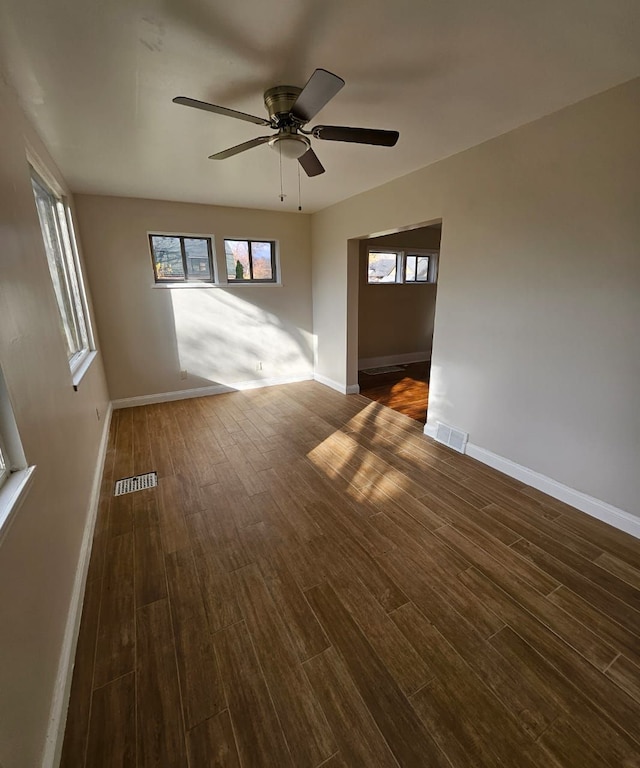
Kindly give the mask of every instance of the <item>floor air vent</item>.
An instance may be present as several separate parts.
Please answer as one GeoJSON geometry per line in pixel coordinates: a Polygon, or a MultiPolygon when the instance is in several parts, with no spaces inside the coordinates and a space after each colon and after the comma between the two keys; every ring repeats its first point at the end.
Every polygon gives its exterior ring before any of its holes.
{"type": "Polygon", "coordinates": [[[459,430],[437,421],[437,429],[435,437],[435,440],[461,453],[465,453],[466,446],[468,438],[468,434],[459,430]]]}
{"type": "Polygon", "coordinates": [[[150,488],[157,486],[157,473],[154,471],[148,473],[118,480],[115,485],[114,497],[133,492],[150,488]]]}

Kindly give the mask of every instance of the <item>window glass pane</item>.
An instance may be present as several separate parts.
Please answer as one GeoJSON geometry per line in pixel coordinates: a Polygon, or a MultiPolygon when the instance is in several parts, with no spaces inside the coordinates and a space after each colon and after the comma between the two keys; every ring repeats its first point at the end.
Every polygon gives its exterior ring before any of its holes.
{"type": "Polygon", "coordinates": [[[73,296],[73,288],[70,282],[64,257],[60,226],[57,216],[56,200],[50,192],[42,187],[38,181],[31,179],[48,263],[59,311],[69,360],[82,349],[82,340],[78,329],[72,300],[73,296]]]}
{"type": "Polygon", "coordinates": [[[427,282],[429,274],[429,256],[417,256],[417,270],[415,280],[421,282],[427,282]]]}
{"type": "Polygon", "coordinates": [[[270,242],[251,242],[251,250],[253,269],[253,279],[258,280],[273,280],[272,259],[271,261],[272,246],[270,242]]]}
{"type": "Polygon", "coordinates": [[[151,238],[153,255],[157,278],[159,280],[184,280],[185,278],[179,237],[152,235],[151,238]]]}
{"type": "Polygon", "coordinates": [[[4,480],[9,473],[8,471],[6,459],[4,457],[3,452],[2,445],[0,442],[0,486],[4,480]]]}
{"type": "Polygon", "coordinates": [[[368,268],[368,283],[391,283],[396,281],[397,257],[397,253],[369,253],[368,268]]]}
{"type": "Polygon", "coordinates": [[[210,281],[212,279],[211,272],[211,266],[209,256],[208,243],[206,239],[198,238],[184,238],[184,244],[187,266],[188,277],[191,279],[210,281]]]}
{"type": "Polygon", "coordinates": [[[73,232],[70,211],[59,199],[56,204],[57,218],[60,228],[64,252],[66,256],[67,273],[72,294],[72,308],[75,308],[74,316],[79,337],[79,349],[89,349],[89,337],[84,312],[84,304],[80,289],[76,258],[76,247],[75,238],[72,244],[73,232]]]}
{"type": "Polygon", "coordinates": [[[415,281],[416,269],[416,256],[406,255],[405,270],[405,280],[409,282],[415,281]]]}
{"type": "Polygon", "coordinates": [[[249,245],[247,241],[225,240],[225,253],[226,257],[228,281],[243,280],[251,280],[251,275],[249,261],[249,245]]]}

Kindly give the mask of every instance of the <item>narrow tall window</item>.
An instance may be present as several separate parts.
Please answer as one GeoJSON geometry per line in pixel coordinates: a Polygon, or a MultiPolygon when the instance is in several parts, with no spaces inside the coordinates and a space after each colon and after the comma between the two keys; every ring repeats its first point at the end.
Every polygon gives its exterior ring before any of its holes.
{"type": "Polygon", "coordinates": [[[72,373],[76,371],[92,349],[92,344],[85,297],[70,211],[63,198],[55,194],[36,173],[32,171],[32,185],[50,272],[58,307],[69,363],[72,373]]]}

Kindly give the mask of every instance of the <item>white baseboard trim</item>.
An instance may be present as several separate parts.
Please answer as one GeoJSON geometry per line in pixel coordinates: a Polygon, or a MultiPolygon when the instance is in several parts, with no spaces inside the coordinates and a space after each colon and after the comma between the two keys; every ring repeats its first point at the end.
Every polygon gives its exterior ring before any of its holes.
{"type": "Polygon", "coordinates": [[[590,496],[476,445],[468,443],[466,451],[467,455],[484,463],[577,509],[635,537],[640,539],[640,518],[594,497],[590,496]]]}
{"type": "Polygon", "coordinates": [[[368,358],[363,358],[358,360],[358,370],[389,365],[399,365],[426,361],[430,360],[430,352],[426,351],[400,354],[368,358]]]}
{"type": "Polygon", "coordinates": [[[342,394],[358,394],[360,390],[358,385],[345,385],[318,373],[314,373],[313,379],[320,383],[333,389],[342,394]]]}
{"type": "Polygon", "coordinates": [[[112,407],[109,403],[105,415],[88,510],[65,630],[56,680],[41,768],[57,768],[61,757],[74,665],[75,656],[83,605],[83,601],[97,515],[112,412],[112,407]]]}
{"type": "MultiPolygon", "coordinates": [[[[466,454],[475,459],[501,472],[543,492],[583,512],[635,537],[640,539],[640,518],[623,510],[581,492],[499,455],[471,443],[467,443],[466,454]]],[[[435,438],[437,426],[426,424],[424,428],[424,434],[431,438],[435,438]]]]}
{"type": "Polygon", "coordinates": [[[242,381],[230,385],[216,384],[211,386],[138,396],[113,400],[112,405],[114,409],[118,409],[179,400],[253,389],[310,380],[314,379],[314,375],[310,372],[294,376],[242,381]]]}
{"type": "Polygon", "coordinates": [[[188,389],[169,392],[151,394],[113,400],[112,405],[114,410],[165,402],[200,397],[225,393],[235,391],[233,388],[223,385],[213,385],[207,387],[188,389]]]}
{"type": "Polygon", "coordinates": [[[433,439],[435,439],[437,432],[437,426],[430,424],[427,422],[424,427],[423,431],[425,435],[433,439]]]}
{"type": "Polygon", "coordinates": [[[254,380],[236,383],[233,385],[233,389],[241,391],[279,385],[313,380],[313,374],[311,371],[305,374],[301,374],[291,377],[287,377],[264,379],[254,380]]]}

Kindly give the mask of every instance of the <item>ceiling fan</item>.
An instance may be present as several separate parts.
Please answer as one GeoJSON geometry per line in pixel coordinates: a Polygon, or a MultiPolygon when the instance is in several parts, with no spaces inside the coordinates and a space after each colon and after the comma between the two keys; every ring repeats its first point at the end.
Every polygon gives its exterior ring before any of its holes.
{"type": "Polygon", "coordinates": [[[270,128],[278,132],[274,135],[257,137],[212,155],[208,159],[221,160],[266,143],[286,157],[297,159],[308,176],[312,177],[324,173],[325,169],[311,147],[310,135],[315,139],[394,147],[400,134],[395,131],[338,126],[318,125],[306,131],[303,127],[338,93],[345,83],[343,79],[323,69],[316,69],[304,87],[281,85],[268,89],[264,94],[264,103],[269,115],[268,119],[186,97],[180,96],[173,99],[175,103],[223,115],[270,128]]]}

